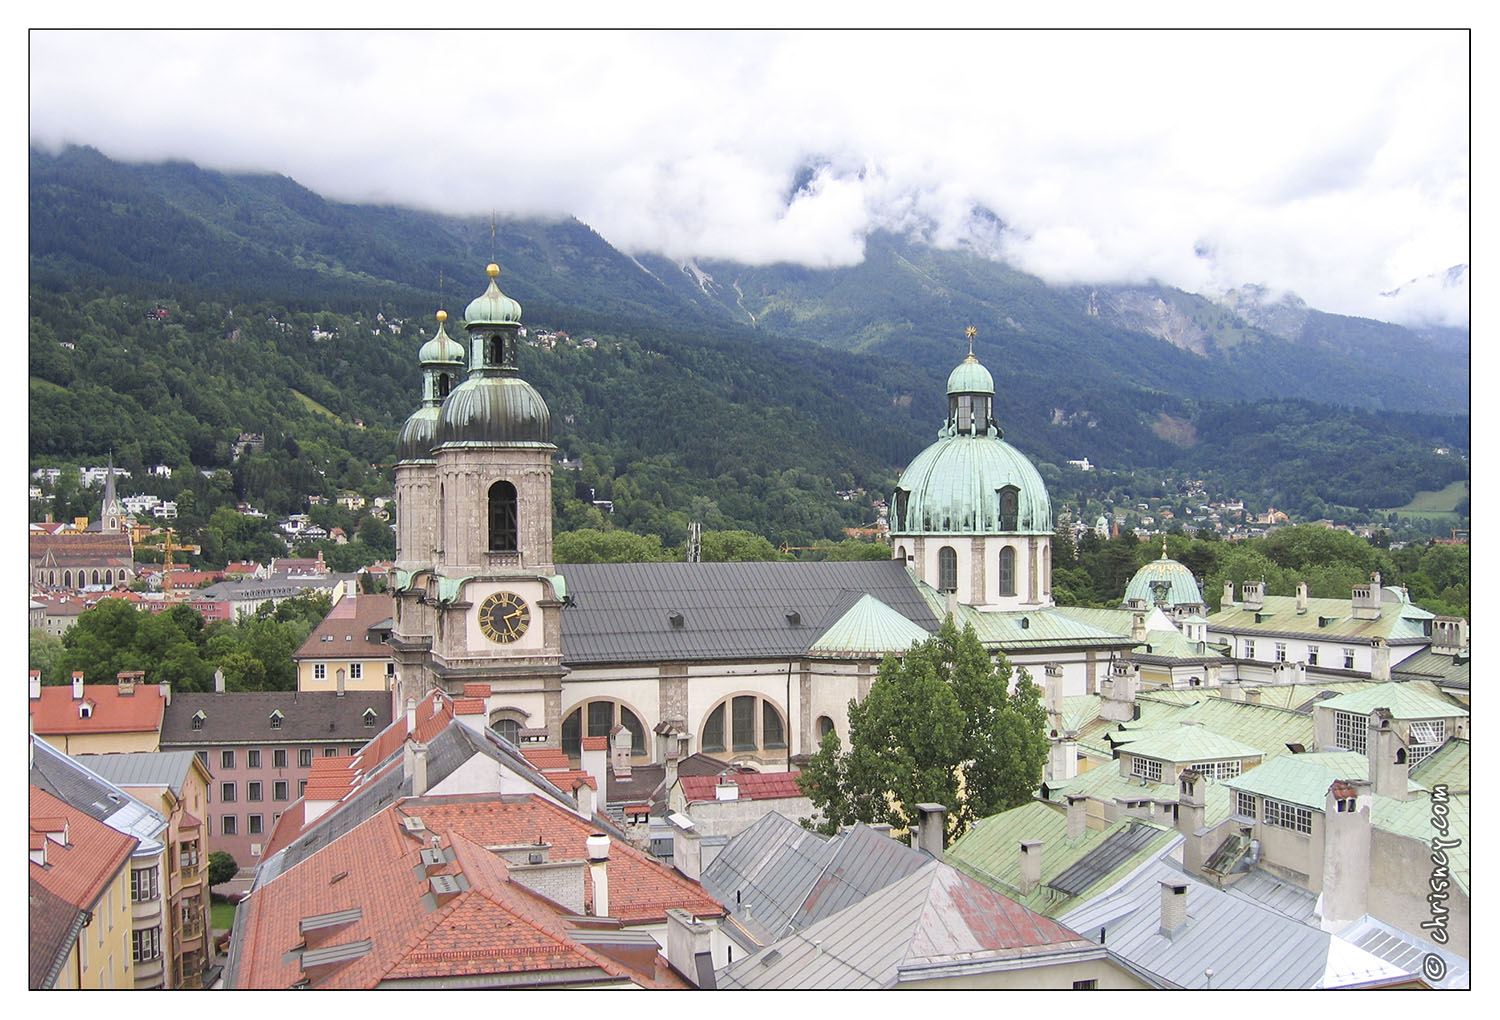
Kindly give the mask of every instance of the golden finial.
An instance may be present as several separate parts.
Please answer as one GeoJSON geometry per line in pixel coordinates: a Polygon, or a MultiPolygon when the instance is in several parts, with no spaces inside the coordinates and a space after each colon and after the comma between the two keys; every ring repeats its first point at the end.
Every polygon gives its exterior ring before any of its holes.
{"type": "Polygon", "coordinates": [[[498,264],[491,262],[486,268],[486,274],[492,279],[499,276],[501,269],[498,264]]]}
{"type": "Polygon", "coordinates": [[[448,317],[448,315],[445,310],[440,309],[436,313],[436,318],[439,323],[445,322],[448,317]]]}
{"type": "Polygon", "coordinates": [[[1167,539],[1165,534],[1162,535],[1162,559],[1168,559],[1167,544],[1167,539]]]}
{"type": "Polygon", "coordinates": [[[976,360],[973,353],[973,344],[974,338],[977,334],[976,328],[971,325],[965,329],[965,335],[969,342],[969,350],[967,360],[972,361],[976,360]]]}

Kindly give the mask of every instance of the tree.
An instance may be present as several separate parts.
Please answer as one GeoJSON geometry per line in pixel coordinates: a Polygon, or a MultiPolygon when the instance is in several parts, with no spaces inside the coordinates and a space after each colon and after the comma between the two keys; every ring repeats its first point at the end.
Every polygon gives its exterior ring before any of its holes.
{"type": "Polygon", "coordinates": [[[217,886],[234,879],[239,870],[239,865],[233,856],[226,851],[219,850],[210,852],[208,866],[208,877],[210,887],[217,886]]]}
{"type": "Polygon", "coordinates": [[[931,640],[913,645],[901,660],[887,656],[864,702],[849,702],[850,750],[845,754],[836,733],[829,733],[804,770],[798,783],[822,815],[819,831],[831,832],[854,821],[883,822],[910,828],[917,820],[917,803],[941,802],[949,811],[949,836],[956,836],[975,820],[1026,802],[1040,781],[1047,750],[1044,712],[1036,685],[1021,671],[1014,691],[1008,690],[1011,670],[1003,655],[993,662],[970,625],[960,632],[950,616],[931,640]]]}
{"type": "Polygon", "coordinates": [[[52,675],[56,663],[63,651],[63,641],[57,636],[41,630],[30,630],[28,637],[28,661],[29,669],[40,672],[44,680],[52,675]]]}
{"type": "Polygon", "coordinates": [[[785,559],[765,537],[742,530],[704,532],[702,540],[702,560],[706,562],[774,561],[785,559]]]}

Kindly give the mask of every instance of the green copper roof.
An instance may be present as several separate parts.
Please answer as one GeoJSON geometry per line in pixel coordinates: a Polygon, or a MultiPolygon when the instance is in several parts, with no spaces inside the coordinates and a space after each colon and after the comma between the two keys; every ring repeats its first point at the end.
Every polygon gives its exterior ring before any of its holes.
{"type": "Polygon", "coordinates": [[[867,657],[871,654],[904,652],[915,642],[922,642],[932,637],[929,633],[871,595],[864,594],[808,648],[811,654],[867,657]]]}
{"type": "MultiPolygon", "coordinates": [[[[1374,798],[1371,811],[1371,823],[1375,827],[1407,837],[1427,846],[1438,833],[1433,827],[1433,800],[1424,794],[1403,801],[1378,796],[1374,798]]],[[[1457,842],[1456,846],[1446,847],[1451,875],[1465,895],[1469,894],[1470,858],[1470,795],[1466,793],[1453,793],[1448,800],[1448,832],[1444,839],[1457,842]]]]}
{"type": "Polygon", "coordinates": [[[1139,865],[1161,852],[1177,835],[1173,830],[1140,819],[1122,818],[1104,829],[1087,828],[1077,840],[1068,840],[1066,813],[1041,802],[1033,802],[979,821],[944,851],[944,861],[1038,913],[1053,917],[1094,894],[1108,888],[1139,865]],[[1149,826],[1157,835],[1076,896],[1069,896],[1047,887],[1048,883],[1116,833],[1132,825],[1149,826]],[[1037,841],[1044,843],[1040,885],[1029,896],[1020,895],[1020,842],[1037,841]]]}
{"type": "Polygon", "coordinates": [[[427,405],[417,409],[403,425],[396,444],[396,462],[429,461],[433,459],[432,451],[436,438],[440,408],[435,405],[427,405]]]}
{"type": "Polygon", "coordinates": [[[550,412],[543,398],[528,382],[515,375],[471,377],[453,390],[442,405],[436,439],[437,444],[550,443],[550,412]]]}
{"type": "Polygon", "coordinates": [[[1424,622],[1432,619],[1433,614],[1403,600],[1399,590],[1387,587],[1381,605],[1381,616],[1373,620],[1353,619],[1350,599],[1309,598],[1307,612],[1299,614],[1296,609],[1296,599],[1291,596],[1265,596],[1260,610],[1245,609],[1236,603],[1208,616],[1208,627],[1213,634],[1283,634],[1308,639],[1323,639],[1331,644],[1343,640],[1368,640],[1380,636],[1392,644],[1425,642],[1431,639],[1425,635],[1424,622]]]}
{"type": "Polygon", "coordinates": [[[437,333],[419,349],[419,361],[423,366],[464,368],[467,360],[467,355],[463,345],[447,335],[445,328],[446,314],[440,316],[437,333]]]}
{"type": "Polygon", "coordinates": [[[1261,757],[1265,754],[1260,748],[1214,731],[1195,721],[1179,718],[1176,723],[1144,730],[1129,730],[1111,735],[1111,741],[1127,753],[1178,764],[1251,757],[1261,757]]]}
{"type": "MultiPolygon", "coordinates": [[[[961,629],[964,624],[972,624],[981,642],[990,650],[1020,650],[1037,647],[1078,647],[1093,648],[1106,647],[1129,648],[1131,640],[1113,631],[1101,629],[1079,620],[1058,607],[1041,607],[1031,610],[996,612],[981,612],[972,607],[960,604],[955,607],[954,621],[961,629]]],[[[941,618],[947,613],[946,596],[927,585],[919,583],[919,590],[937,617],[941,618]]]]}
{"type": "Polygon", "coordinates": [[[1412,689],[1405,683],[1382,683],[1371,685],[1364,690],[1340,695],[1320,703],[1320,707],[1365,715],[1377,708],[1387,708],[1397,720],[1466,717],[1471,713],[1453,702],[1412,689]]]}
{"type": "Polygon", "coordinates": [[[1469,792],[1471,782],[1470,759],[1470,741],[1451,736],[1441,747],[1411,770],[1411,777],[1429,789],[1439,785],[1447,787],[1451,793],[1469,792]]]}
{"type": "MultiPolygon", "coordinates": [[[[1234,778],[1224,781],[1224,785],[1234,790],[1258,795],[1323,811],[1328,787],[1336,780],[1368,780],[1370,763],[1365,755],[1354,752],[1339,751],[1282,755],[1272,758],[1234,778]]],[[[1420,783],[1409,780],[1408,789],[1415,793],[1426,793],[1420,783]]],[[[1375,796],[1376,801],[1391,799],[1375,796]]]]}
{"type": "Polygon", "coordinates": [[[993,435],[946,435],[917,455],[898,480],[892,534],[1051,534],[1054,529],[1046,486],[1030,461],[1016,449],[993,435]],[[1012,527],[1001,519],[1001,489],[1016,488],[1016,516],[1012,527]]]}
{"type": "Polygon", "coordinates": [[[1205,604],[1201,590],[1191,571],[1184,565],[1163,555],[1160,559],[1151,562],[1140,568],[1128,583],[1124,595],[1125,603],[1134,598],[1142,599],[1148,607],[1156,604],[1158,599],[1156,586],[1160,586],[1166,606],[1205,604]]]}
{"type": "Polygon", "coordinates": [[[947,385],[947,393],[951,395],[963,393],[979,393],[993,395],[995,391],[993,378],[990,372],[971,354],[951,372],[947,385]]]}
{"type": "Polygon", "coordinates": [[[482,324],[519,324],[521,320],[521,307],[517,302],[503,294],[498,287],[497,280],[500,270],[497,265],[492,264],[486,269],[490,279],[486,292],[471,302],[465,310],[464,319],[467,325],[482,324]]]}

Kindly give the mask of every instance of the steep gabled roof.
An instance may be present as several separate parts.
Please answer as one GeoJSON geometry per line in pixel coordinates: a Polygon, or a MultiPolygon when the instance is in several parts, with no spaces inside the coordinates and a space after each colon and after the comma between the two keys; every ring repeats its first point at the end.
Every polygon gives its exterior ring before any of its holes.
{"type": "MultiPolygon", "coordinates": [[[[724,776],[723,781],[737,786],[737,798],[745,800],[762,800],[806,797],[797,784],[800,771],[773,773],[753,773],[739,772],[724,776]]],[[[716,799],[716,789],[722,779],[716,776],[681,776],[679,782],[684,796],[689,803],[696,801],[711,801],[716,799]]]]}
{"type": "Polygon", "coordinates": [[[293,655],[293,660],[310,659],[365,659],[373,657],[390,657],[390,647],[379,640],[371,640],[371,631],[390,621],[393,615],[393,598],[384,594],[363,594],[340,599],[293,655]]]}
{"type": "Polygon", "coordinates": [[[27,901],[29,929],[28,960],[29,989],[36,990],[53,988],[85,921],[90,915],[89,911],[76,907],[50,891],[33,875],[29,877],[27,901]]]}
{"type": "Polygon", "coordinates": [[[116,831],[37,787],[29,787],[29,816],[32,821],[31,834],[43,834],[59,819],[65,820],[68,834],[66,847],[47,838],[45,847],[47,867],[40,866],[33,861],[29,866],[31,876],[49,891],[73,906],[83,910],[92,910],[108,886],[128,863],[138,841],[133,837],[116,831]]]}
{"type": "Polygon", "coordinates": [[[391,698],[386,692],[351,691],[341,696],[335,691],[277,691],[271,692],[175,693],[162,721],[161,740],[162,747],[195,747],[237,743],[346,742],[353,740],[365,741],[391,724],[391,698]],[[374,711],[374,726],[365,726],[365,712],[374,711]],[[201,714],[201,727],[194,728],[194,718],[201,714]],[[272,713],[279,714],[279,725],[273,726],[272,713]]]}

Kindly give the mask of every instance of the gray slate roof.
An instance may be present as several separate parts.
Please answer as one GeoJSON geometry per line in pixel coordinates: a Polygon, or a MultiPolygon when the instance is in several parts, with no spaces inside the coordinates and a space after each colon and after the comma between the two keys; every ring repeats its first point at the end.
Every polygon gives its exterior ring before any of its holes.
{"type": "Polygon", "coordinates": [[[385,692],[348,692],[341,697],[335,691],[293,692],[174,693],[164,712],[160,741],[162,747],[201,747],[249,743],[294,743],[366,741],[392,723],[391,695],[385,692]],[[270,719],[273,710],[283,715],[279,729],[272,729],[270,719]],[[374,725],[368,728],[362,720],[367,709],[375,711],[374,725]],[[200,710],[204,716],[202,729],[193,729],[193,718],[200,710]]]}
{"type": "Polygon", "coordinates": [[[39,739],[32,737],[34,751],[29,776],[30,785],[43,789],[65,803],[116,830],[139,840],[134,856],[161,852],[162,844],[154,838],[169,824],[163,816],[93,771],[39,739]]]}
{"type": "Polygon", "coordinates": [[[80,755],[76,756],[77,761],[111,783],[121,787],[142,786],[166,786],[180,797],[196,757],[193,751],[163,751],[80,755]]]}
{"type": "Polygon", "coordinates": [[[563,663],[574,666],[616,662],[764,658],[786,658],[801,655],[863,594],[870,594],[928,632],[935,631],[939,623],[904,563],[889,561],[793,563],[789,562],[588,564],[560,566],[572,604],[562,612],[563,663]],[[673,627],[669,613],[681,613],[682,625],[673,627]]]}
{"type": "Polygon", "coordinates": [[[700,877],[704,889],[724,906],[764,944],[811,925],[920,869],[933,858],[863,824],[832,838],[808,831],[793,821],[773,811],[731,839],[700,877]]]}
{"type": "Polygon", "coordinates": [[[1139,969],[1180,988],[1301,989],[1350,986],[1398,979],[1409,973],[1314,927],[1308,926],[1246,898],[1237,897],[1187,876],[1175,863],[1160,858],[1107,893],[1060,917],[1060,922],[1094,941],[1101,941],[1113,953],[1139,969]],[[1188,884],[1187,923],[1171,937],[1161,934],[1161,880],[1188,884]]]}

